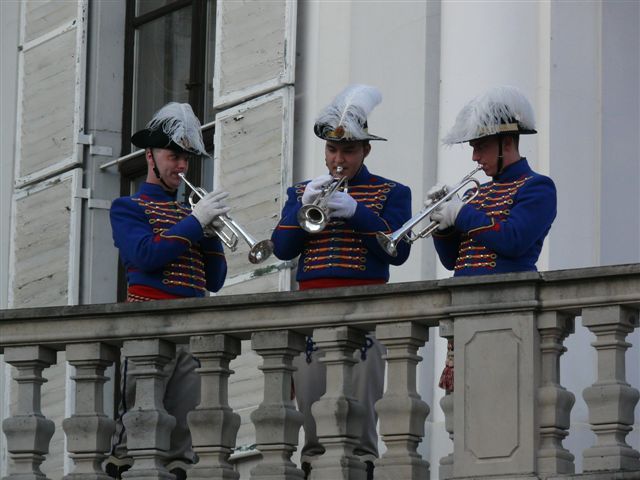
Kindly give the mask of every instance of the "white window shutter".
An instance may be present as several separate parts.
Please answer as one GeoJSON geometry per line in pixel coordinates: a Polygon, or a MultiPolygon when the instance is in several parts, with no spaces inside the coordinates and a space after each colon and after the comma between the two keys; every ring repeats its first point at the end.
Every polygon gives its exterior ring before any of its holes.
{"type": "Polygon", "coordinates": [[[253,0],[218,0],[216,16],[216,48],[214,70],[214,107],[219,109],[293,83],[295,70],[295,50],[297,2],[290,0],[257,1],[253,0]]]}
{"type": "Polygon", "coordinates": [[[16,191],[13,197],[11,284],[9,302],[12,307],[31,307],[73,305],[78,303],[78,278],[79,274],[81,201],[76,194],[80,189],[82,178],[82,170],[77,168],[46,180],[33,184],[16,191]]]}
{"type": "Polygon", "coordinates": [[[44,1],[26,1],[22,4],[21,17],[21,49],[19,57],[17,148],[16,176],[15,183],[19,187],[45,179],[81,163],[83,135],[86,64],[86,30],[87,8],[86,0],[74,2],[44,1]]]}
{"type": "Polygon", "coordinates": [[[87,0],[74,2],[44,1],[26,1],[21,5],[20,28],[20,48],[18,74],[17,128],[12,231],[12,307],[78,304],[78,252],[80,215],[79,200],[74,197],[81,188],[82,170],[73,168],[82,164],[83,142],[87,141],[83,134],[86,63],[86,38],[87,0]],[[46,252],[38,250],[36,237],[47,238],[55,238],[56,261],[51,261],[46,252]],[[57,295],[47,297],[46,289],[57,295]],[[40,279],[38,271],[48,273],[40,279]]]}
{"type": "MultiPolygon", "coordinates": [[[[214,184],[230,192],[228,202],[232,209],[230,215],[257,241],[268,239],[276,225],[286,196],[286,189],[292,181],[293,119],[295,56],[296,1],[280,0],[265,2],[241,0],[219,0],[217,4],[216,45],[214,75],[214,106],[217,110],[214,143],[214,184]]],[[[290,264],[272,257],[258,265],[251,264],[247,257],[249,246],[241,241],[236,252],[226,251],[229,270],[223,293],[249,293],[290,289],[290,264]]]]}
{"type": "MultiPolygon", "coordinates": [[[[214,185],[229,192],[228,204],[233,208],[229,215],[257,241],[268,239],[277,224],[286,193],[286,186],[291,183],[292,132],[293,87],[286,87],[226,110],[216,115],[216,129],[214,141],[214,185]]],[[[228,270],[224,293],[246,293],[287,290],[290,284],[288,263],[283,262],[272,256],[256,266],[248,261],[249,243],[240,241],[235,252],[226,251],[228,270]]]]}

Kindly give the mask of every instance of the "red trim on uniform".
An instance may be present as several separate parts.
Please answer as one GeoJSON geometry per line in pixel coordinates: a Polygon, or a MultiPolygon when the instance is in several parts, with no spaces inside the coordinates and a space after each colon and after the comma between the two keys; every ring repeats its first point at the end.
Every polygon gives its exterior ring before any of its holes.
{"type": "Polygon", "coordinates": [[[177,295],[171,294],[155,288],[149,286],[143,285],[130,285],[128,288],[128,294],[132,294],[137,296],[144,297],[155,300],[170,299],[174,299],[187,298],[177,295]]]}
{"type": "Polygon", "coordinates": [[[372,285],[373,284],[384,284],[387,282],[383,279],[367,279],[345,278],[320,278],[318,279],[307,280],[299,282],[299,290],[303,290],[323,288],[331,288],[347,286],[372,285]]]}

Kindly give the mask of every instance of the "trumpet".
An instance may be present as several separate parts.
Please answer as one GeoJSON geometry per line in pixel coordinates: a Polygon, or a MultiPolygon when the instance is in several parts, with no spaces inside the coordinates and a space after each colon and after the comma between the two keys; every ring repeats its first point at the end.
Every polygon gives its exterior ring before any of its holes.
{"type": "MultiPolygon", "coordinates": [[[[249,261],[254,264],[260,263],[268,258],[273,252],[274,247],[273,243],[269,238],[258,242],[241,226],[226,214],[217,217],[224,226],[220,228],[216,227],[212,224],[208,225],[204,228],[205,232],[209,237],[211,233],[215,233],[226,246],[233,252],[237,249],[239,238],[241,238],[249,245],[250,249],[248,256],[249,261]]],[[[179,172],[179,175],[185,183],[192,190],[188,198],[189,203],[193,209],[197,202],[193,200],[195,194],[200,200],[208,193],[205,189],[195,186],[187,180],[185,174],[179,172]]]]}
{"type": "Polygon", "coordinates": [[[480,182],[472,176],[483,168],[479,166],[468,174],[457,184],[450,189],[445,186],[435,194],[431,202],[427,205],[417,214],[407,221],[397,230],[388,235],[383,232],[377,232],[376,237],[378,242],[387,253],[392,256],[397,256],[397,246],[399,242],[403,240],[409,243],[412,243],[420,238],[426,238],[432,234],[438,227],[438,222],[433,221],[416,235],[411,231],[416,225],[429,216],[455,195],[469,184],[474,184],[476,188],[473,192],[463,197],[463,203],[467,203],[474,199],[479,192],[480,182]]]}
{"type": "MultiPolygon", "coordinates": [[[[309,233],[316,233],[322,231],[326,226],[330,220],[329,211],[327,205],[329,199],[333,193],[345,185],[344,191],[346,192],[346,187],[347,177],[342,176],[340,177],[336,176],[329,184],[323,187],[320,193],[313,203],[302,206],[298,212],[297,219],[302,228],[309,233]]],[[[344,167],[338,166],[335,172],[339,175],[342,171],[344,167]]]]}

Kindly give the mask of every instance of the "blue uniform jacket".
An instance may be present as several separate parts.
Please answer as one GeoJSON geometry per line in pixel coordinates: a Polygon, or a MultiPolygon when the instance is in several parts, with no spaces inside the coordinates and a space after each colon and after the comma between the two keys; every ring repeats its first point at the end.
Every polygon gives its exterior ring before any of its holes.
{"type": "Polygon", "coordinates": [[[128,284],[149,286],[174,295],[189,297],[200,297],[205,295],[206,290],[217,291],[223,286],[227,268],[222,246],[218,238],[205,238],[199,220],[192,216],[189,207],[176,201],[176,195],[166,192],[161,186],[148,183],[143,183],[135,195],[116,199],[112,204],[110,215],[114,242],[119,251],[126,270],[128,284]]]}
{"type": "Polygon", "coordinates": [[[297,220],[297,214],[302,205],[301,198],[307,182],[299,183],[287,189],[287,201],[283,209],[280,221],[272,235],[275,248],[274,253],[280,259],[289,260],[300,255],[296,280],[301,281],[323,278],[378,279],[389,281],[389,264],[400,265],[407,260],[410,250],[410,245],[401,241],[396,258],[389,255],[379,246],[375,236],[378,231],[389,233],[398,228],[411,217],[411,193],[409,187],[370,173],[364,165],[348,183],[348,192],[358,203],[354,216],[349,219],[333,219],[322,232],[311,234],[302,229],[297,220]]]}
{"type": "Polygon", "coordinates": [[[481,185],[478,197],[462,207],[456,219],[454,227],[433,235],[435,247],[442,263],[448,270],[455,270],[454,276],[464,276],[525,271],[534,271],[545,238],[556,215],[556,189],[552,180],[531,170],[526,159],[523,158],[506,168],[490,182],[481,185]]]}

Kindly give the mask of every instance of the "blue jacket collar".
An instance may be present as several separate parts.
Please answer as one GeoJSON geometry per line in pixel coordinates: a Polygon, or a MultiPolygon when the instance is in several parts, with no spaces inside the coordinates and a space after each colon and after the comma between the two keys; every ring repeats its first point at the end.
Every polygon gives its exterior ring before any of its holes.
{"type": "Polygon", "coordinates": [[[143,195],[146,196],[151,197],[155,200],[166,201],[172,201],[176,200],[177,192],[168,192],[160,185],[145,182],[141,184],[141,185],[138,191],[139,196],[143,195]]]}
{"type": "Polygon", "coordinates": [[[521,157],[519,160],[503,169],[501,173],[494,177],[493,176],[493,181],[498,182],[502,182],[511,181],[531,172],[531,168],[529,166],[526,157],[521,157]]]}
{"type": "Polygon", "coordinates": [[[366,183],[369,183],[370,176],[371,176],[367,168],[363,163],[362,165],[354,177],[347,182],[351,185],[358,185],[366,183]]]}

